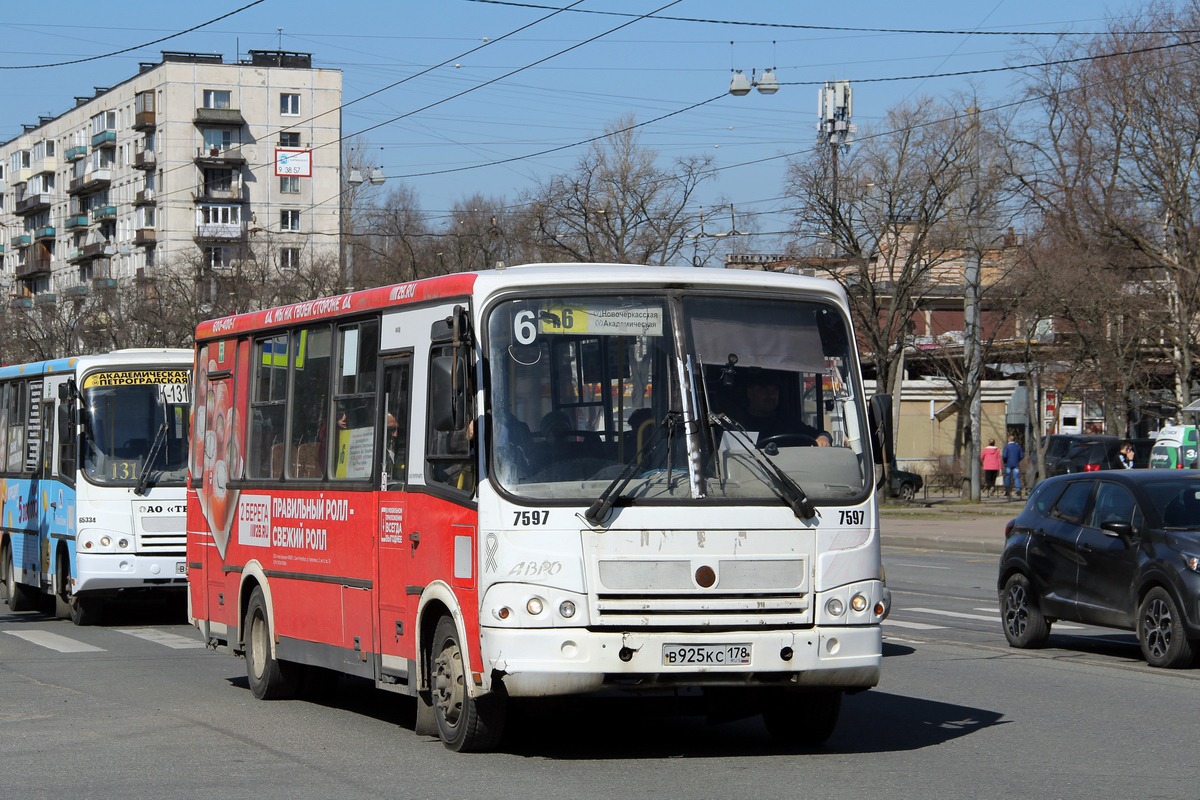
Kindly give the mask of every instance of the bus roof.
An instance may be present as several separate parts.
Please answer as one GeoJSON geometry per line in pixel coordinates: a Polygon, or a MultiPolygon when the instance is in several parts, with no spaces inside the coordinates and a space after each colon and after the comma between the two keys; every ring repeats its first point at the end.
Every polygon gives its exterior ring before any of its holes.
{"type": "Polygon", "coordinates": [[[0,379],[79,372],[100,367],[115,367],[145,365],[190,365],[194,360],[194,351],[182,348],[131,348],[104,353],[60,358],[0,367],[0,379]]]}
{"type": "Polygon", "coordinates": [[[201,322],[196,329],[197,342],[261,329],[280,328],[374,310],[472,295],[485,298],[498,291],[520,287],[539,288],[562,288],[574,285],[651,287],[672,286],[684,287],[717,286],[732,288],[793,290],[844,302],[845,293],[839,285],[830,280],[773,272],[682,267],[665,267],[604,263],[549,263],[515,266],[475,272],[464,272],[364,290],[201,322]]]}

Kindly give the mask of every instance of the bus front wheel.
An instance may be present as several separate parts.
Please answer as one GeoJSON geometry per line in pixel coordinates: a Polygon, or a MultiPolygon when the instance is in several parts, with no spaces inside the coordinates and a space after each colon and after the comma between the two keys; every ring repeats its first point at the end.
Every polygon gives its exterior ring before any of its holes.
{"type": "Polygon", "coordinates": [[[490,750],[498,743],[502,734],[506,713],[506,698],[500,691],[472,698],[467,687],[468,674],[456,626],[450,616],[443,616],[437,624],[431,648],[431,691],[438,734],[447,748],[459,752],[478,752],[490,750]]]}
{"type": "Polygon", "coordinates": [[[264,596],[261,587],[255,587],[248,603],[244,626],[244,641],[248,680],[253,695],[260,700],[282,699],[294,696],[298,687],[299,665],[277,660],[271,653],[272,634],[264,596]]]}
{"type": "Polygon", "coordinates": [[[0,560],[0,570],[3,570],[2,582],[4,587],[5,599],[10,610],[14,612],[33,610],[36,604],[36,593],[29,587],[18,582],[16,575],[14,555],[11,546],[6,546],[2,554],[2,560],[0,560]]]}

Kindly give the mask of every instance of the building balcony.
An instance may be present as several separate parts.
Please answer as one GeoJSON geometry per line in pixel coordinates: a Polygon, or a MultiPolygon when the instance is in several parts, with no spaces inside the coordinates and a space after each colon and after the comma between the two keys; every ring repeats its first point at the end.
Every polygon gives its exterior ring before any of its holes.
{"type": "Polygon", "coordinates": [[[15,309],[24,309],[31,308],[33,304],[31,297],[23,296],[17,296],[10,299],[10,308],[15,309]]]}
{"type": "Polygon", "coordinates": [[[100,147],[113,147],[116,143],[116,131],[103,131],[93,134],[91,141],[91,145],[93,149],[100,147]]]}
{"type": "Polygon", "coordinates": [[[240,239],[244,234],[246,229],[244,223],[213,223],[205,224],[197,224],[196,239],[201,240],[233,240],[240,239]]]}
{"type": "Polygon", "coordinates": [[[111,221],[117,219],[117,208],[114,204],[94,207],[91,212],[91,217],[93,222],[111,221]]]}
{"type": "Polygon", "coordinates": [[[138,131],[153,130],[156,126],[156,114],[154,110],[136,111],[133,125],[133,129],[138,131]]]}
{"type": "Polygon", "coordinates": [[[153,228],[140,228],[134,231],[134,244],[138,246],[149,247],[154,247],[156,244],[156,230],[153,228]]]}
{"type": "Polygon", "coordinates": [[[55,293],[51,292],[42,292],[34,296],[33,301],[35,306],[45,306],[57,304],[57,297],[55,293]]]}
{"type": "Polygon", "coordinates": [[[65,229],[70,231],[88,228],[90,221],[87,214],[74,214],[66,218],[64,225],[65,229]]]}
{"type": "Polygon", "coordinates": [[[68,193],[75,194],[106,188],[111,185],[112,173],[111,169],[97,169],[86,173],[82,176],[72,179],[68,189],[68,193]]]}
{"type": "Polygon", "coordinates": [[[135,153],[133,162],[133,166],[138,169],[144,169],[151,170],[156,167],[156,155],[154,151],[142,149],[135,153]]]}
{"type": "Polygon", "coordinates": [[[14,186],[26,183],[32,176],[32,170],[27,167],[16,169],[10,170],[8,177],[10,184],[14,186]]]}
{"type": "Polygon", "coordinates": [[[141,189],[136,194],[134,200],[134,206],[140,206],[152,205],[156,202],[154,189],[141,189]]]}
{"type": "Polygon", "coordinates": [[[49,275],[52,270],[52,257],[47,251],[31,253],[24,263],[19,263],[16,268],[16,278],[21,279],[30,279],[49,275]]]}
{"type": "Polygon", "coordinates": [[[114,251],[114,246],[108,242],[97,242],[95,243],[87,244],[80,248],[75,248],[70,251],[68,255],[68,263],[77,264],[85,263],[92,260],[112,255],[114,251]]]}
{"type": "Polygon", "coordinates": [[[29,234],[19,234],[12,237],[10,241],[11,247],[15,249],[29,246],[32,241],[32,236],[29,234]]]}
{"type": "Polygon", "coordinates": [[[68,162],[74,162],[86,156],[89,149],[87,145],[77,145],[67,149],[65,153],[65,157],[68,162]]]}
{"type": "Polygon", "coordinates": [[[56,228],[53,226],[43,226],[36,229],[33,235],[35,241],[38,241],[50,239],[51,240],[55,238],[56,234],[56,228]]]}
{"type": "Polygon", "coordinates": [[[13,212],[18,215],[28,215],[49,209],[52,201],[52,196],[48,193],[40,193],[27,196],[17,201],[13,212]]]}
{"type": "Polygon", "coordinates": [[[208,185],[202,185],[195,194],[194,198],[196,202],[244,202],[242,187],[240,185],[228,187],[216,187],[208,185]]]}
{"type": "Polygon", "coordinates": [[[59,169],[60,165],[59,159],[55,156],[49,156],[34,162],[31,169],[32,174],[54,173],[59,169]]]}
{"type": "Polygon", "coordinates": [[[94,291],[103,291],[115,289],[117,286],[117,281],[115,278],[107,277],[98,277],[93,279],[92,284],[94,291]]]}
{"type": "Polygon", "coordinates": [[[66,287],[62,292],[65,298],[69,299],[73,299],[85,297],[89,294],[89,287],[84,284],[77,284],[77,285],[66,287]]]}
{"type": "Polygon", "coordinates": [[[200,164],[209,165],[229,165],[242,164],[246,161],[240,145],[233,145],[228,147],[211,147],[201,146],[197,148],[195,160],[200,164]]]}
{"type": "Polygon", "coordinates": [[[0,255],[2,255],[6,250],[6,245],[2,243],[0,243],[0,255]]]}
{"type": "Polygon", "coordinates": [[[229,108],[206,108],[202,107],[196,109],[194,120],[196,124],[239,125],[246,124],[239,109],[229,108]]]}

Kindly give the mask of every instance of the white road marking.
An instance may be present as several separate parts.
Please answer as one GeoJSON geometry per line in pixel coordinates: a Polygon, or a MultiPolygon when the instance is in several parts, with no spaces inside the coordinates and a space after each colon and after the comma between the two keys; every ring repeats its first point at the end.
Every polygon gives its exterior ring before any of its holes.
{"type": "Polygon", "coordinates": [[[933,630],[944,629],[945,626],[927,624],[923,623],[900,620],[895,620],[890,618],[881,623],[885,626],[893,626],[918,630],[933,630]]]}
{"type": "Polygon", "coordinates": [[[39,630],[29,630],[27,631],[4,631],[9,634],[27,641],[33,644],[63,653],[92,652],[104,652],[104,649],[57,634],[39,630]]]}
{"type": "Polygon", "coordinates": [[[134,629],[113,629],[119,632],[168,647],[174,649],[182,649],[205,648],[204,642],[190,637],[150,628],[138,628],[134,629]]]}
{"type": "MultiPolygon", "coordinates": [[[[997,617],[980,614],[972,614],[925,608],[913,608],[905,607],[906,611],[931,614],[963,619],[980,620],[990,622],[995,622],[999,621],[997,617]]],[[[1065,624],[1056,622],[1052,626],[1054,630],[1083,630],[1083,626],[1065,624]]]]}
{"type": "Polygon", "coordinates": [[[907,567],[928,569],[945,570],[953,569],[953,567],[913,563],[895,562],[886,562],[884,566],[895,567],[907,567]]]}
{"type": "Polygon", "coordinates": [[[993,614],[998,617],[1000,613],[999,611],[991,608],[980,608],[978,607],[973,610],[993,614]]]}

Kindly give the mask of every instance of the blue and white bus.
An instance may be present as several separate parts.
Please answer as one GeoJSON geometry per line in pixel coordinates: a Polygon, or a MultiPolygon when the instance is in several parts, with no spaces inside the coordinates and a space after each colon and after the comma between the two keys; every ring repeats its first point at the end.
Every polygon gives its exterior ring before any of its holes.
{"type": "Polygon", "coordinates": [[[108,598],[148,590],[184,592],[186,588],[186,491],[190,413],[191,351],[180,349],[132,349],[0,368],[0,584],[10,610],[54,609],[79,625],[96,624],[108,598]]]}

